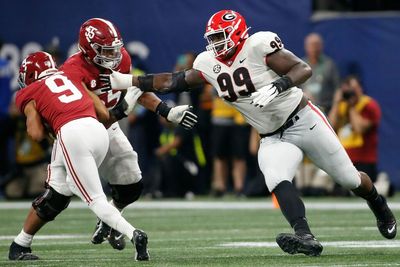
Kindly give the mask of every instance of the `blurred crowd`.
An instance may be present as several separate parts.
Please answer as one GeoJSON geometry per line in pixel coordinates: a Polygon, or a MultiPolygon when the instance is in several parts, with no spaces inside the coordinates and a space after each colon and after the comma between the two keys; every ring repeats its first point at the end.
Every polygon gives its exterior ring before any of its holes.
{"type": "MultiPolygon", "coordinates": [[[[153,113],[138,105],[130,115],[119,123],[137,152],[145,186],[144,195],[149,198],[175,197],[190,199],[198,195],[211,195],[218,198],[228,195],[240,198],[269,194],[257,164],[256,154],[259,142],[259,137],[238,112],[215,95],[214,89],[209,85],[177,95],[173,94],[160,96],[173,105],[190,104],[198,116],[198,123],[194,130],[188,131],[167,121],[153,113]]],[[[379,103],[367,94],[367,88],[363,88],[362,79],[355,74],[347,77],[341,77],[333,60],[323,52],[323,39],[318,33],[311,33],[305,38],[304,45],[305,56],[303,60],[310,64],[314,75],[301,87],[309,99],[323,110],[356,167],[370,176],[381,194],[390,195],[394,193],[394,189],[387,174],[378,168],[378,134],[381,115],[379,103]]],[[[43,186],[47,173],[47,166],[52,145],[51,139],[36,144],[26,133],[25,120],[15,107],[13,101],[13,90],[10,86],[11,73],[7,59],[0,59],[0,197],[10,199],[31,198],[36,196],[44,190],[43,186]]],[[[320,169],[305,157],[294,180],[303,195],[312,196],[332,195],[349,196],[349,192],[339,187],[320,169]]],[[[173,72],[191,68],[196,56],[194,52],[185,52],[177,57],[173,72]]],[[[144,62],[137,56],[132,54],[133,72],[136,76],[149,72],[144,62]]],[[[57,47],[49,47],[48,52],[60,60],[61,54],[57,47]]],[[[107,184],[103,184],[107,193],[107,184]]]]}

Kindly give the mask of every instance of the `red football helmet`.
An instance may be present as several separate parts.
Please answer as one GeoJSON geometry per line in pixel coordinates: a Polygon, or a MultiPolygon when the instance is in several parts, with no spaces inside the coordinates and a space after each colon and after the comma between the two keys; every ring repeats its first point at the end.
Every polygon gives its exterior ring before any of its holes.
{"type": "Polygon", "coordinates": [[[205,48],[209,51],[213,51],[215,57],[222,59],[226,57],[227,53],[232,49],[240,44],[244,40],[249,37],[247,33],[249,29],[246,24],[244,17],[237,12],[230,10],[222,10],[212,15],[207,24],[205,33],[204,38],[207,39],[209,45],[205,48]]]}
{"type": "Polygon", "coordinates": [[[120,34],[118,30],[110,21],[99,18],[92,18],[87,21],[81,26],[79,34],[79,48],[90,61],[102,67],[109,69],[115,69],[120,63],[122,58],[121,49],[123,46],[123,42],[120,34]]]}
{"type": "Polygon", "coordinates": [[[19,72],[18,83],[21,89],[27,86],[37,80],[44,77],[52,74],[58,71],[57,67],[53,58],[50,54],[42,51],[41,51],[30,54],[23,61],[20,67],[19,72]]]}

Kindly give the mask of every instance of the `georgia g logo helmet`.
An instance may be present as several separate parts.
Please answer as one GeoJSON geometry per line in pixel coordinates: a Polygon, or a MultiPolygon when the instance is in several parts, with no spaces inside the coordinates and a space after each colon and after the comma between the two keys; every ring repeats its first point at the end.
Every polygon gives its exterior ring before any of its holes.
{"type": "Polygon", "coordinates": [[[208,42],[207,50],[213,52],[214,56],[221,59],[224,59],[228,52],[232,49],[239,45],[242,41],[248,38],[248,28],[245,21],[244,17],[237,12],[232,10],[222,10],[212,15],[208,22],[206,27],[206,31],[204,37],[208,42]]]}

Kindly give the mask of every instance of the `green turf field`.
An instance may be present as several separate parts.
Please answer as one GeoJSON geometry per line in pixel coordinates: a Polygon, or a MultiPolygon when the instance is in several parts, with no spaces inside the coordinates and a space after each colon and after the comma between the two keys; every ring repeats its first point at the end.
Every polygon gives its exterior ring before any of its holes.
{"type": "MultiPolygon", "coordinates": [[[[133,246],[129,243],[124,251],[115,251],[106,243],[99,245],[91,245],[90,238],[96,219],[90,210],[75,202],[62,214],[39,233],[33,243],[33,251],[42,259],[34,262],[11,262],[7,260],[8,247],[14,237],[20,230],[27,211],[28,203],[18,203],[15,207],[8,202],[0,202],[0,249],[1,253],[0,266],[156,266],[330,266],[400,266],[400,240],[385,240],[376,229],[373,214],[357,199],[304,199],[309,208],[308,217],[312,230],[325,247],[321,257],[310,257],[302,255],[288,255],[281,251],[274,241],[277,233],[291,231],[279,210],[271,208],[270,199],[265,198],[260,200],[226,201],[214,202],[210,200],[189,202],[141,201],[136,209],[132,207],[124,211],[124,216],[137,227],[146,231],[149,237],[149,249],[151,258],[150,262],[134,262],[133,257],[133,246]],[[354,204],[349,207],[346,203],[354,204]]],[[[400,199],[390,200],[395,208],[395,214],[400,218],[400,199]]]]}

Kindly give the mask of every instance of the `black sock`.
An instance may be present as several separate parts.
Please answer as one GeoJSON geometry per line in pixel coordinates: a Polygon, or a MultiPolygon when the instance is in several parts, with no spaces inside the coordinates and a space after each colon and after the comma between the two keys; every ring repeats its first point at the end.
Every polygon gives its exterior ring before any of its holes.
{"type": "Polygon", "coordinates": [[[293,184],[288,181],[283,181],[275,188],[273,192],[278,200],[281,210],[283,214],[292,227],[296,233],[311,233],[309,226],[305,217],[305,208],[303,203],[299,196],[299,195],[293,184]]]}
{"type": "Polygon", "coordinates": [[[362,197],[369,202],[368,203],[373,207],[377,207],[375,208],[381,207],[384,202],[384,201],[383,197],[378,194],[376,189],[374,185],[372,189],[365,197],[362,197]]]}

